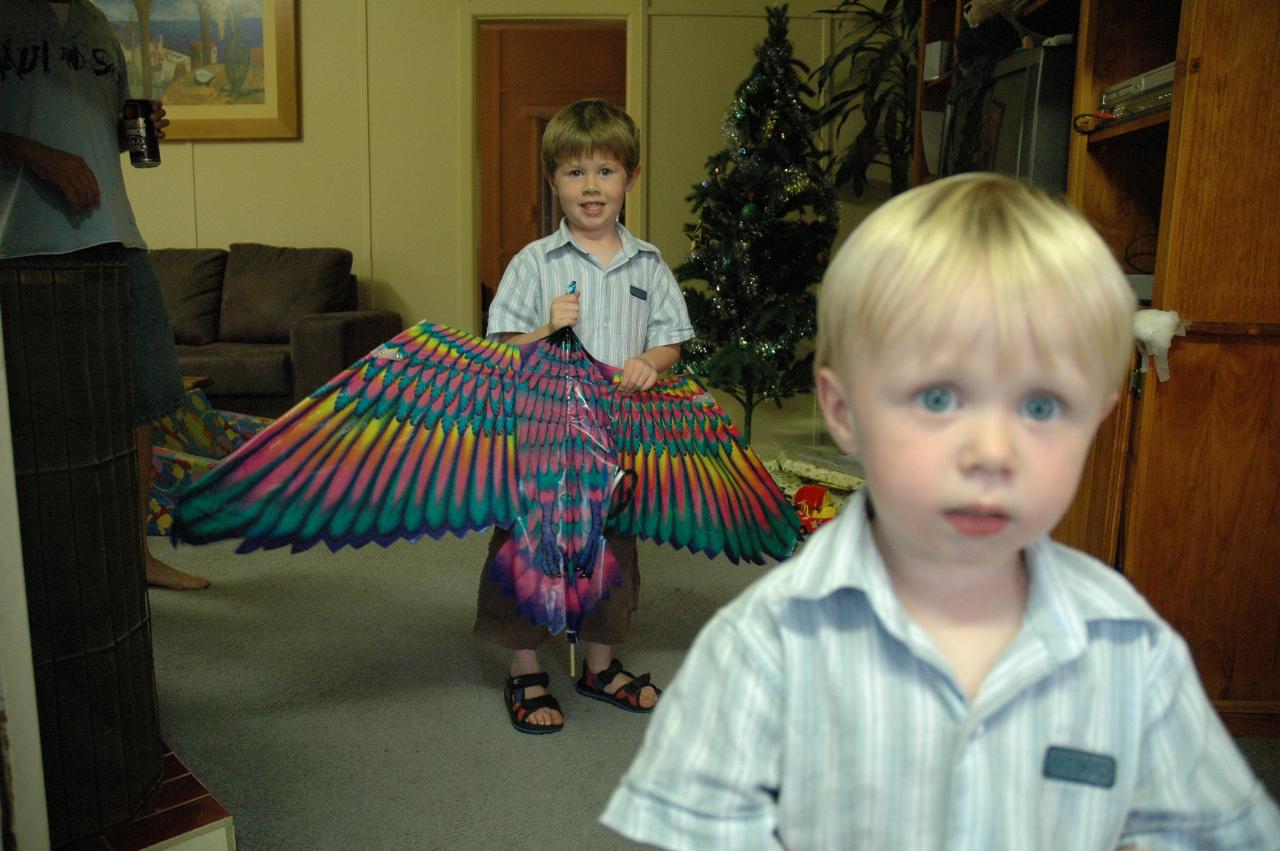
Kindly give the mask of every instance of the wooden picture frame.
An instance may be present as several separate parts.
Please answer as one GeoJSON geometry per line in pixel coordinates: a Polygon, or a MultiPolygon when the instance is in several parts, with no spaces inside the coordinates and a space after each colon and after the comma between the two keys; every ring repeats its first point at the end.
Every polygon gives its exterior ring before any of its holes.
{"type": "Polygon", "coordinates": [[[108,17],[123,46],[129,71],[131,96],[163,101],[170,124],[165,130],[166,139],[175,141],[210,140],[291,139],[300,138],[297,0],[227,0],[215,4],[188,0],[151,0],[142,4],[128,0],[92,0],[108,17]],[[145,63],[153,69],[150,81],[140,72],[145,63]],[[146,21],[139,18],[139,9],[145,10],[146,21]]]}

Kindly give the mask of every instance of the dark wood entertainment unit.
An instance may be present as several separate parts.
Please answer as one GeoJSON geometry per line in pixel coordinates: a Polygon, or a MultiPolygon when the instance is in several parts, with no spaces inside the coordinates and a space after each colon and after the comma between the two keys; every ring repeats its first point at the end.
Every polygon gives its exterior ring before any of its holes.
{"type": "MultiPolygon", "coordinates": [[[[1274,94],[1280,66],[1273,39],[1280,30],[1280,4],[1237,0],[1033,0],[1019,13],[1028,27],[1043,34],[1076,33],[1075,114],[1094,112],[1103,89],[1170,62],[1176,62],[1172,107],[1071,139],[1067,198],[1095,224],[1127,272],[1154,272],[1153,308],[1176,311],[1187,324],[1187,337],[1176,337],[1169,358],[1170,381],[1158,382],[1154,369],[1141,376],[1098,434],[1077,499],[1054,536],[1119,568],[1184,636],[1191,648],[1206,689],[1233,734],[1280,737],[1280,238],[1274,234],[1280,206],[1280,101],[1274,94]]],[[[961,28],[963,0],[923,0],[920,45],[953,38],[961,28]]],[[[950,74],[917,84],[917,109],[941,109],[952,81],[950,74]]],[[[932,179],[925,169],[917,120],[915,183],[932,179]]]]}

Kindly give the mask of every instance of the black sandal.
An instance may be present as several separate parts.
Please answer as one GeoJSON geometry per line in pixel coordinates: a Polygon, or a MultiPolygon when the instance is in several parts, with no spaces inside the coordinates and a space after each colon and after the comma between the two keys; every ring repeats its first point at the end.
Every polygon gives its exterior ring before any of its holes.
{"type": "Polygon", "coordinates": [[[582,677],[576,682],[576,688],[579,693],[596,700],[600,700],[630,712],[641,713],[650,713],[657,704],[656,699],[653,706],[647,707],[640,706],[640,692],[648,685],[656,691],[656,696],[660,697],[662,690],[650,682],[650,673],[637,676],[623,669],[621,662],[616,657],[605,670],[594,675],[584,663],[582,677]],[[612,694],[606,692],[605,688],[620,673],[632,679],[621,686],[612,694]]]}
{"type": "Polygon", "coordinates": [[[556,699],[550,693],[528,699],[524,699],[524,690],[529,687],[536,686],[548,687],[550,679],[545,671],[531,674],[508,677],[505,682],[504,693],[504,700],[512,726],[518,731],[531,734],[547,734],[560,731],[564,726],[563,721],[557,724],[538,724],[527,721],[527,717],[538,709],[547,708],[563,713],[556,699]]]}

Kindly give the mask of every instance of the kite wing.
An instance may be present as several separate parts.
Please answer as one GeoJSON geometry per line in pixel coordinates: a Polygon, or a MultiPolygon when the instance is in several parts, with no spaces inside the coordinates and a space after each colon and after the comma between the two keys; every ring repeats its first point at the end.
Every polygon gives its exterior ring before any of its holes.
{"type": "Polygon", "coordinates": [[[297,552],[323,541],[331,549],[453,533],[460,536],[495,524],[513,533],[494,560],[489,577],[516,598],[520,613],[554,633],[576,626],[622,579],[602,537],[605,527],[698,552],[758,562],[791,553],[801,528],[796,514],[721,408],[697,381],[689,377],[673,378],[637,395],[616,392],[620,370],[593,360],[570,330],[524,347],[494,343],[452,328],[424,322],[412,327],[364,357],[290,410],[180,495],[174,514],[173,538],[196,542],[242,537],[241,551],[290,545],[297,552]]]}
{"type": "Polygon", "coordinates": [[[714,557],[722,552],[735,563],[740,559],[762,564],[766,555],[781,559],[793,552],[802,529],[796,512],[722,408],[700,383],[689,375],[662,381],[646,392],[612,396],[614,437],[624,478],[620,500],[609,528],[714,557]]]}
{"type": "Polygon", "coordinates": [[[492,342],[446,326],[423,322],[410,328],[361,359],[299,403],[182,494],[175,512],[174,539],[198,542],[243,537],[242,551],[291,545],[298,552],[322,541],[334,550],[346,544],[356,546],[453,533],[459,536],[492,525],[509,526],[517,513],[514,377],[520,366],[521,348],[492,342]]]}

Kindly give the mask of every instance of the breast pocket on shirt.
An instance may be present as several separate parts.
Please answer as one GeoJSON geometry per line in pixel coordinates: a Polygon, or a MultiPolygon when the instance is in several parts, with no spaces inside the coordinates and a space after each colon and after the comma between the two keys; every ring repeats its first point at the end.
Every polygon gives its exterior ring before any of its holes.
{"type": "Polygon", "coordinates": [[[647,347],[647,338],[652,308],[650,293],[643,287],[631,285],[626,299],[628,338],[626,347],[629,357],[643,353],[647,347]]]}

